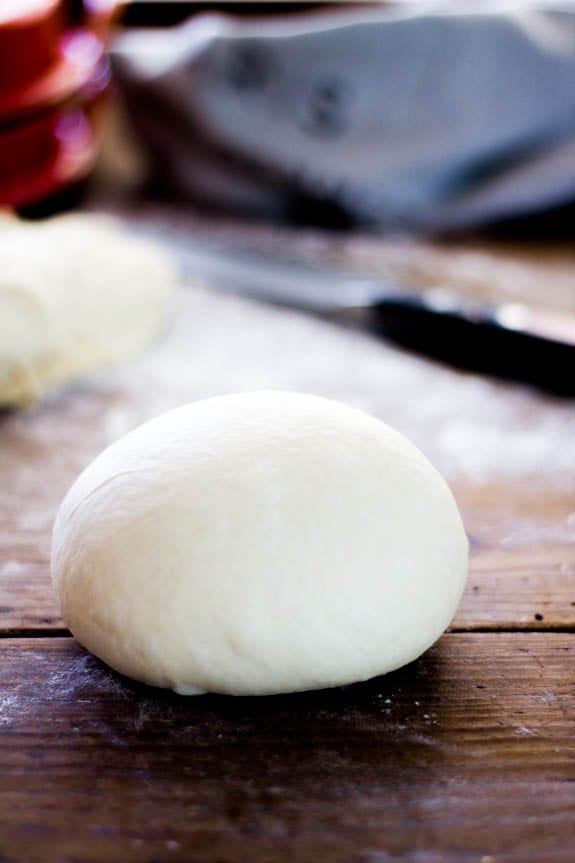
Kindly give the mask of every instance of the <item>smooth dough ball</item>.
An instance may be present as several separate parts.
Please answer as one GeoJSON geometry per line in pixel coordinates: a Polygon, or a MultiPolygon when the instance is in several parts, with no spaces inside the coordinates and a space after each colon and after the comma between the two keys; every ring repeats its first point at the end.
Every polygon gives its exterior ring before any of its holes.
{"type": "Polygon", "coordinates": [[[468,546],[457,507],[443,478],[411,443],[383,423],[349,406],[314,396],[283,392],[261,392],[211,398],[170,411],[146,423],[105,450],[78,478],[60,508],[53,533],[52,571],[64,618],[77,639],[113,668],[140,681],[191,695],[206,691],[242,695],[278,693],[348,684],[388,672],[414,660],[440,636],[456,609],[466,578],[468,546]]]}
{"type": "Polygon", "coordinates": [[[114,219],[88,214],[71,214],[37,222],[26,222],[4,214],[0,220],[0,405],[24,405],[34,401],[53,386],[123,359],[140,350],[157,332],[175,281],[174,269],[164,252],[148,241],[131,237],[114,219]]]}

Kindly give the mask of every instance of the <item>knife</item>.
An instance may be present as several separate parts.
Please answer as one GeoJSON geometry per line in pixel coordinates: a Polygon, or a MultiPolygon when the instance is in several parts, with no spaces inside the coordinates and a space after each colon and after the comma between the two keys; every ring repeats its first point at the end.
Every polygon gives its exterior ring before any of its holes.
{"type": "Polygon", "coordinates": [[[306,311],[367,329],[411,350],[466,370],[531,384],[558,395],[575,397],[575,315],[506,302],[495,306],[472,303],[448,290],[408,291],[393,281],[319,263],[304,262],[220,244],[189,242],[166,232],[163,237],[174,250],[186,274],[218,289],[306,311]]]}

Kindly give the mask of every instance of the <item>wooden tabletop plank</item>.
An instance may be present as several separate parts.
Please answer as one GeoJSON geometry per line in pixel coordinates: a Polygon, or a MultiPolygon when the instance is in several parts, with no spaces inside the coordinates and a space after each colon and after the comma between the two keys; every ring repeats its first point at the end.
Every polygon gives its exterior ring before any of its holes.
{"type": "MultiPolygon", "coordinates": [[[[493,482],[481,487],[458,482],[454,487],[471,543],[470,574],[464,597],[452,625],[453,630],[494,629],[575,629],[575,533],[572,515],[573,499],[570,493],[530,481],[503,485],[493,482]]],[[[50,522],[43,517],[47,504],[38,494],[39,527],[34,521],[34,501],[30,507],[30,523],[23,529],[17,527],[10,512],[3,511],[0,518],[0,635],[61,631],[63,625],[52,589],[49,572],[50,522]]],[[[55,511],[59,501],[61,481],[47,484],[45,493],[55,511]]]]}
{"type": "MultiPolygon", "coordinates": [[[[575,596],[572,587],[575,559],[573,405],[523,388],[460,373],[402,352],[376,338],[321,321],[188,285],[175,296],[171,319],[161,339],[138,359],[71,386],[30,410],[0,416],[0,635],[57,632],[63,627],[51,588],[49,573],[50,531],[59,503],[78,473],[108,444],[153,415],[187,401],[227,391],[278,388],[316,392],[363,408],[402,431],[425,452],[452,484],[471,542],[470,578],[464,599],[453,623],[453,629],[575,629],[575,596]]],[[[546,283],[546,301],[560,309],[572,306],[573,257],[564,251],[520,250],[461,244],[454,247],[422,241],[397,241],[366,236],[338,237],[285,229],[220,224],[160,209],[140,207],[127,215],[163,237],[203,237],[226,244],[251,244],[272,254],[286,252],[303,259],[324,260],[393,275],[407,284],[426,286],[448,284],[475,299],[498,297],[534,302],[541,284],[546,283]]]]}
{"type": "Polygon", "coordinates": [[[454,490],[461,508],[470,543],[470,571],[465,593],[453,623],[453,628],[460,630],[485,629],[575,629],[575,518],[573,513],[575,497],[570,488],[564,489],[536,478],[520,479],[503,484],[494,480],[484,485],[455,484],[454,490]]]}
{"type": "MultiPolygon", "coordinates": [[[[465,375],[403,353],[372,336],[189,286],[175,298],[171,324],[156,345],[133,362],[74,385],[32,409],[0,417],[0,863],[293,863],[571,863],[575,857],[575,650],[573,406],[525,388],[465,375]],[[181,403],[221,392],[264,388],[297,389],[332,397],[367,410],[402,431],[423,450],[451,483],[472,545],[469,583],[450,633],[416,663],[385,678],[340,690],[263,699],[183,698],[129,682],[104,667],[66,634],[51,590],[49,572],[50,530],[57,507],[71,482],[101,449],[147,418],[181,403]]],[[[360,267],[418,287],[447,285],[471,298],[540,303],[543,284],[546,305],[572,310],[573,254],[400,240],[327,236],[275,228],[223,226],[177,216],[175,227],[185,236],[253,244],[259,249],[360,267]]],[[[170,232],[170,213],[150,213],[152,229],[170,232]]],[[[139,207],[136,222],[148,218],[139,207]]]]}
{"type": "Polygon", "coordinates": [[[187,699],[132,683],[111,672],[71,639],[6,639],[0,642],[0,860],[32,863],[166,861],[278,863],[371,863],[401,858],[426,863],[571,863],[575,856],[575,635],[571,634],[448,634],[418,662],[386,677],[352,687],[314,693],[254,699],[209,696],[187,699]]]}

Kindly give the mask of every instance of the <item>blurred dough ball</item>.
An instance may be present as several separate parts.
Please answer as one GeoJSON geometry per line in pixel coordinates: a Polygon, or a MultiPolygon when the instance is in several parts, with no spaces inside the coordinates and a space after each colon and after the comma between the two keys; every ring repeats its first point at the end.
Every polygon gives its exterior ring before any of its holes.
{"type": "Polygon", "coordinates": [[[345,405],[313,396],[280,391],[214,397],[173,410],[149,421],[105,450],[78,478],[62,504],[54,527],[52,571],[64,618],[76,637],[100,658],[125,675],[184,694],[208,691],[241,695],[277,693],[348,684],[391,671],[416,658],[438,638],[453,616],[462,592],[467,570],[467,542],[457,507],[444,480],[412,443],[379,421],[345,405]]]}
{"type": "Polygon", "coordinates": [[[50,387],[98,368],[122,360],[144,347],[157,332],[175,281],[175,272],[165,254],[152,243],[129,236],[113,218],[76,213],[40,222],[27,222],[3,215],[0,222],[0,405],[24,405],[37,399],[50,387]]]}

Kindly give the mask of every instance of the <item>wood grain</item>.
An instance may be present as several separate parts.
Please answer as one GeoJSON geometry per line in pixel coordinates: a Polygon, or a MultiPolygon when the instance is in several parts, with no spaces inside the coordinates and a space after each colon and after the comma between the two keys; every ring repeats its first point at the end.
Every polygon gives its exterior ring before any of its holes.
{"type": "Polygon", "coordinates": [[[254,699],[207,696],[191,700],[134,684],[112,673],[70,639],[6,639],[0,645],[0,860],[32,863],[116,861],[186,861],[190,863],[341,863],[372,863],[400,859],[428,863],[494,860],[498,863],[571,863],[575,854],[575,634],[449,634],[416,663],[386,677],[348,688],[301,695],[254,699]]]}
{"type": "Polygon", "coordinates": [[[454,630],[491,629],[523,630],[528,629],[575,629],[575,519],[573,513],[575,497],[570,490],[565,491],[539,477],[502,484],[494,480],[487,484],[478,486],[456,485],[455,492],[461,508],[471,546],[469,577],[465,593],[452,625],[454,630]]]}
{"type": "MultiPolygon", "coordinates": [[[[140,359],[58,393],[33,410],[0,416],[0,863],[450,863],[571,863],[575,858],[575,543],[572,406],[531,391],[462,374],[408,355],[361,333],[191,287],[177,296],[172,324],[162,340],[140,359]],[[450,633],[416,663],[389,676],[344,689],[275,698],[237,699],[208,696],[190,700],[140,686],[111,672],[66,635],[52,592],[49,574],[50,530],[57,507],[74,478],[104,446],[149,417],[183,402],[220,392],[264,388],[305,389],[364,408],[407,434],[443,472],[454,490],[471,543],[470,578],[450,633]]],[[[572,307],[573,253],[361,237],[338,238],[272,228],[222,225],[177,215],[175,229],[196,235],[360,267],[421,286],[446,284],[473,297],[540,301],[540,285],[545,284],[545,302],[559,309],[572,307]]],[[[153,230],[172,231],[169,211],[148,213],[153,230]]]]}
{"type": "MultiPolygon", "coordinates": [[[[543,482],[530,481],[502,484],[494,481],[482,487],[460,483],[454,486],[471,544],[470,575],[461,605],[452,624],[452,630],[494,629],[575,629],[575,526],[572,515],[573,496],[543,482]]],[[[52,590],[49,572],[50,521],[17,528],[15,513],[5,509],[0,515],[0,547],[3,558],[0,562],[0,635],[62,632],[64,626],[52,590]]],[[[53,509],[57,508],[62,481],[57,475],[47,484],[45,494],[51,496],[53,509]]]]}
{"type": "MultiPolygon", "coordinates": [[[[190,285],[176,297],[172,320],[162,339],[140,358],[59,392],[34,409],[0,417],[0,635],[61,632],[63,627],[50,585],[49,568],[50,531],[59,503],[76,476],[105,446],[150,416],[179,404],[219,392],[267,388],[307,390],[359,406],[397,427],[425,451],[450,482],[462,511],[472,547],[469,587],[453,624],[453,629],[566,629],[575,628],[575,596],[572,587],[575,559],[573,406],[530,390],[466,375],[411,356],[368,335],[190,285]]],[[[160,236],[187,238],[191,233],[228,243],[253,244],[271,253],[280,250],[305,259],[322,259],[379,271],[387,269],[398,278],[426,285],[449,280],[476,297],[507,284],[512,298],[530,301],[543,278],[556,308],[566,307],[572,294],[573,261],[563,249],[546,255],[462,245],[449,247],[422,241],[396,241],[365,237],[344,238],[270,228],[223,225],[147,207],[130,216],[160,236]]]]}

